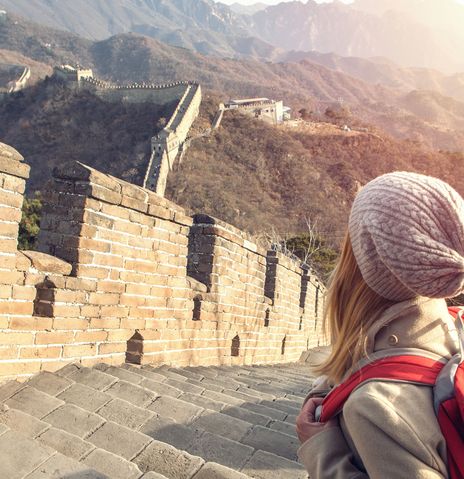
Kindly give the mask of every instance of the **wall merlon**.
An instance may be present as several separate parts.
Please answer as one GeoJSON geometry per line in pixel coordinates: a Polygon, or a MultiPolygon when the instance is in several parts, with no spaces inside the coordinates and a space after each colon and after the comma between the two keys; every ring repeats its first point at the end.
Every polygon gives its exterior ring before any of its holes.
{"type": "Polygon", "coordinates": [[[0,143],[0,173],[2,173],[23,179],[29,178],[30,166],[24,163],[23,164],[24,159],[22,155],[16,150],[10,146],[0,143]]]}

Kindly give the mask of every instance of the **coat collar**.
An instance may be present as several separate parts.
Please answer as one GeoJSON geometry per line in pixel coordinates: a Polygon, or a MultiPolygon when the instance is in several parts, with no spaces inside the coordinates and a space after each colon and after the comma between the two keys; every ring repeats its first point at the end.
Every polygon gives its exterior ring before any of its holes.
{"type": "Polygon", "coordinates": [[[459,351],[458,336],[454,322],[448,311],[445,300],[419,297],[395,304],[385,311],[367,333],[367,354],[388,350],[389,349],[410,348],[420,349],[443,357],[448,359],[459,351]]]}

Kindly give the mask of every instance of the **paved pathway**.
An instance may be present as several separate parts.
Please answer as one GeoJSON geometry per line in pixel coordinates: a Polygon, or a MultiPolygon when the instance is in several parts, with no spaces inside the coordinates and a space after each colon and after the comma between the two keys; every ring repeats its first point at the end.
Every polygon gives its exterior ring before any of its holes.
{"type": "Polygon", "coordinates": [[[243,367],[209,367],[181,368],[122,365],[117,367],[100,364],[91,369],[71,364],[55,373],[42,372],[25,383],[12,381],[0,386],[0,477],[11,479],[104,479],[306,479],[307,474],[296,461],[297,439],[294,426],[296,415],[311,383],[306,363],[288,365],[243,367]]]}

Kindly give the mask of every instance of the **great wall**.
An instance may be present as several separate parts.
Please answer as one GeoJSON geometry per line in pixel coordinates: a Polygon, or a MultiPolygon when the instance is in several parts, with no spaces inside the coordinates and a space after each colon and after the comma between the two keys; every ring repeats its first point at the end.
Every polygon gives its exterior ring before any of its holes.
{"type": "Polygon", "coordinates": [[[92,70],[66,65],[54,68],[54,74],[68,83],[78,88],[90,89],[106,101],[116,101],[136,103],[141,102],[152,102],[158,104],[163,104],[174,101],[179,101],[166,126],[151,139],[151,153],[144,178],[143,186],[163,196],[166,186],[167,178],[176,161],[180,161],[181,157],[189,143],[188,137],[191,126],[198,115],[202,97],[201,86],[195,82],[181,81],[158,85],[145,83],[123,86],[109,83],[94,78],[92,70]]]}
{"type": "MultiPolygon", "coordinates": [[[[184,209],[163,197],[166,178],[174,162],[180,160],[190,140],[188,132],[199,110],[201,87],[193,83],[115,87],[85,76],[77,81],[79,87],[90,88],[108,101],[157,101],[180,100],[165,129],[152,139],[152,155],[143,188],[102,173],[79,162],[65,163],[53,170],[53,178],[42,188],[43,205],[37,251],[18,251],[18,235],[26,184],[30,169],[18,151],[0,142],[0,476],[12,479],[65,478],[130,479],[306,479],[307,473],[297,461],[296,417],[313,380],[307,362],[312,362],[325,342],[322,326],[324,286],[310,268],[295,258],[257,245],[245,232],[206,214],[187,215],[184,209]]],[[[224,110],[220,110],[212,128],[219,126],[224,110]]],[[[266,121],[273,121],[274,112],[265,112],[266,121]]]]}
{"type": "Polygon", "coordinates": [[[31,77],[31,71],[29,67],[23,65],[19,65],[0,63],[0,97],[8,95],[20,91],[26,87],[31,77]]]}
{"type": "Polygon", "coordinates": [[[309,269],[280,253],[261,249],[243,232],[217,219],[201,214],[188,217],[183,209],[153,192],[101,173],[80,163],[66,164],[54,170],[54,177],[43,190],[44,207],[39,238],[39,252],[17,251],[17,239],[24,191],[29,169],[18,152],[2,144],[0,150],[0,378],[25,378],[40,371],[53,371],[76,361],[88,366],[100,362],[119,364],[123,363],[189,365],[277,363],[296,361],[304,351],[322,344],[321,319],[324,287],[309,269]]]}

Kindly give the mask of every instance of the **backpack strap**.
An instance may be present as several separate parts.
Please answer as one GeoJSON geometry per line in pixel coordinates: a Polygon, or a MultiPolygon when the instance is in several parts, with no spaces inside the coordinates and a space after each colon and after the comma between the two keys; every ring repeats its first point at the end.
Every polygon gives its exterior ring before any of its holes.
{"type": "Polygon", "coordinates": [[[363,383],[371,379],[413,383],[431,386],[435,384],[438,375],[444,366],[443,362],[424,357],[407,355],[400,356],[388,357],[373,362],[363,367],[352,375],[345,381],[341,384],[333,389],[325,398],[322,404],[322,408],[319,412],[319,422],[326,422],[333,417],[340,413],[344,404],[352,392],[363,383]]]}

